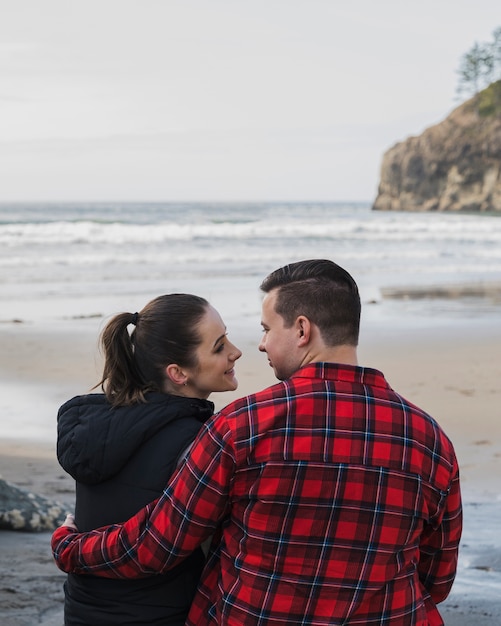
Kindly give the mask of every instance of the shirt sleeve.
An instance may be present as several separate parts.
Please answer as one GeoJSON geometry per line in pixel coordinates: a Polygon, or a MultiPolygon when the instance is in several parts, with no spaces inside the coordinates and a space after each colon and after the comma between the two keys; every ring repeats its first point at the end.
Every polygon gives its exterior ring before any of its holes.
{"type": "Polygon", "coordinates": [[[462,529],[462,507],[458,467],[456,461],[454,476],[448,493],[444,495],[443,506],[439,508],[439,514],[423,534],[420,545],[419,578],[421,582],[435,604],[443,601],[448,596],[453,584],[457,568],[458,552],[462,529]]]}
{"type": "Polygon", "coordinates": [[[67,573],[90,574],[113,578],[136,578],[167,571],[188,555],[215,531],[229,510],[229,492],[235,468],[235,459],[231,434],[225,418],[219,415],[204,426],[185,460],[171,480],[159,499],[148,505],[123,524],[115,524],[85,533],[78,533],[67,527],[59,527],[52,536],[52,549],[54,558],[58,567],[67,573]]]}

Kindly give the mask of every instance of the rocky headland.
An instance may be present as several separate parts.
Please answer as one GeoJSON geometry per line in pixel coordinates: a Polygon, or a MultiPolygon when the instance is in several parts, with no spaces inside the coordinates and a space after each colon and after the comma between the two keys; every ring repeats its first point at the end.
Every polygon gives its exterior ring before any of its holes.
{"type": "Polygon", "coordinates": [[[373,210],[424,211],[436,211],[501,212],[501,79],[458,107],[442,122],[425,130],[420,136],[411,137],[391,147],[383,156],[378,194],[373,205],[373,210]]]}

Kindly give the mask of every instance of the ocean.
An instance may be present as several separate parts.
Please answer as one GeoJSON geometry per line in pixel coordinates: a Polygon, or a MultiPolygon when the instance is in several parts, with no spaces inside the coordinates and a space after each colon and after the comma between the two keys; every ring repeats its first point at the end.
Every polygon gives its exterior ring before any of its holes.
{"type": "Polygon", "coordinates": [[[483,288],[501,284],[501,216],[440,213],[373,212],[367,203],[114,203],[20,203],[0,205],[0,320],[35,318],[49,320],[66,316],[106,315],[144,305],[153,296],[182,290],[206,296],[225,316],[236,317],[259,314],[259,283],[272,269],[303,258],[330,258],[346,268],[358,282],[363,302],[383,305],[372,308],[370,315],[395,321],[404,314],[452,320],[462,316],[497,315],[500,303],[499,291],[483,288]],[[460,285],[481,287],[456,299],[436,288],[460,285]],[[398,298],[387,297],[390,290],[403,289],[398,298]]]}

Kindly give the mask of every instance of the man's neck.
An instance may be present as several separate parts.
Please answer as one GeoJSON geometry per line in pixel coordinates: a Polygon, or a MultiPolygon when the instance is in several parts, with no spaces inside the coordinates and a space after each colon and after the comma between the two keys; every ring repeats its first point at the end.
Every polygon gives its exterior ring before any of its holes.
{"type": "Polygon", "coordinates": [[[346,345],[330,347],[323,347],[315,351],[310,351],[304,355],[305,357],[302,362],[302,366],[312,363],[319,362],[329,362],[355,366],[358,366],[357,350],[356,346],[346,345]]]}

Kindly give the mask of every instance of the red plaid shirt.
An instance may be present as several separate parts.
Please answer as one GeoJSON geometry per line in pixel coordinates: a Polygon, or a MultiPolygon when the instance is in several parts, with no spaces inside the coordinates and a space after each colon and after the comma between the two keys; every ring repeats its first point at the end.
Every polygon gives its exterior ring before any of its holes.
{"type": "Polygon", "coordinates": [[[458,468],[452,444],[432,418],[394,392],[377,370],[317,362],[300,369],[291,379],[230,404],[203,428],[188,457],[158,501],[148,506],[127,522],[80,535],[62,527],[53,534],[53,552],[58,565],[63,570],[117,578],[142,576],[167,570],[213,533],[213,547],[187,622],[191,625],[359,625],[423,626],[444,624],[435,606],[448,595],[455,575],[462,520],[458,468]]]}

